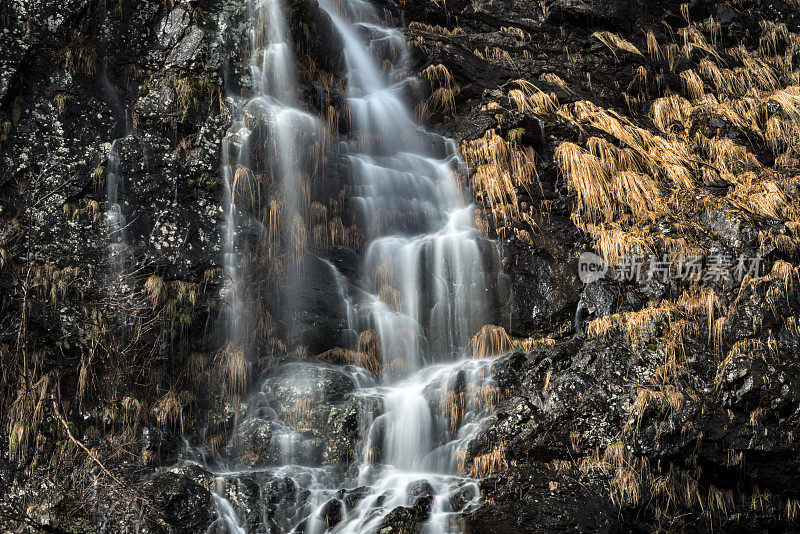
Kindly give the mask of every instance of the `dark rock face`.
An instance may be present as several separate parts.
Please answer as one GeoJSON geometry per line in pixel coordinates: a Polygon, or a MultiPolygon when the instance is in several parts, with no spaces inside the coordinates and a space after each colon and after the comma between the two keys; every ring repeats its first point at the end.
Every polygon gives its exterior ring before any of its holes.
{"type": "Polygon", "coordinates": [[[310,257],[305,264],[302,276],[298,273],[289,280],[285,290],[286,298],[298,312],[293,318],[293,324],[286,326],[293,341],[298,344],[307,346],[311,354],[318,354],[343,344],[342,334],[346,327],[346,312],[338,292],[337,282],[330,265],[315,257],[310,257]]]}
{"type": "Polygon", "coordinates": [[[181,474],[169,472],[154,476],[144,486],[144,490],[153,495],[154,504],[164,513],[165,521],[174,526],[177,532],[196,532],[207,527],[213,516],[213,503],[209,490],[190,480],[181,474]]]}
{"type": "Polygon", "coordinates": [[[360,421],[369,414],[376,414],[378,407],[378,400],[349,395],[355,390],[355,379],[367,380],[367,375],[351,366],[332,366],[302,362],[293,362],[280,365],[274,374],[267,377],[262,386],[264,404],[260,407],[252,401],[247,413],[242,414],[242,421],[237,427],[235,438],[226,448],[226,455],[248,465],[280,465],[289,459],[294,463],[305,465],[322,465],[345,466],[352,462],[356,453],[354,440],[360,421]]]}
{"type": "Polygon", "coordinates": [[[491,491],[497,501],[495,506],[483,506],[467,516],[466,523],[470,532],[487,533],[500,531],[516,534],[535,532],[574,532],[597,533],[623,532],[613,506],[603,498],[599,498],[591,482],[570,479],[561,473],[534,468],[516,470],[507,477],[493,477],[482,481],[482,491],[491,491]]]}
{"type": "Polygon", "coordinates": [[[510,332],[517,334],[536,332],[550,332],[565,328],[569,329],[572,316],[580,296],[580,282],[577,277],[577,265],[573,262],[565,262],[563,258],[552,258],[545,249],[539,251],[516,242],[515,246],[523,245],[513,251],[506,249],[505,270],[509,277],[512,297],[510,327],[510,332]]]}

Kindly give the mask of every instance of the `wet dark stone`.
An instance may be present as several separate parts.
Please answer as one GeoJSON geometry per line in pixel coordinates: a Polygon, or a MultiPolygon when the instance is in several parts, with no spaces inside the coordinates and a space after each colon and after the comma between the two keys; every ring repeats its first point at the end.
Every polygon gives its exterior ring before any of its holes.
{"type": "Polygon", "coordinates": [[[342,502],[336,499],[332,499],[325,504],[320,512],[320,515],[328,528],[334,528],[342,519],[342,502]]]}
{"type": "Polygon", "coordinates": [[[157,35],[159,44],[165,49],[169,49],[176,45],[179,40],[183,35],[190,23],[190,17],[186,10],[181,7],[176,7],[160,22],[157,35]]]}
{"type": "Polygon", "coordinates": [[[348,510],[355,508],[362,499],[370,494],[370,488],[366,486],[362,486],[348,491],[347,492],[344,497],[344,501],[348,510]]]}
{"type": "Polygon", "coordinates": [[[140,451],[150,453],[156,462],[165,463],[175,462],[185,447],[184,443],[179,436],[166,432],[162,431],[157,428],[152,426],[142,428],[139,440],[140,442],[140,451]]]}
{"type": "Polygon", "coordinates": [[[156,475],[143,484],[143,489],[157,508],[164,516],[167,522],[174,527],[176,532],[189,533],[204,531],[214,518],[214,506],[211,494],[207,489],[183,475],[172,472],[164,472],[156,475]]]}
{"type": "Polygon", "coordinates": [[[413,508],[398,506],[388,513],[379,526],[377,530],[379,534],[416,534],[421,532],[422,527],[421,523],[425,518],[421,518],[417,510],[413,508]]]}
{"type": "MultiPolygon", "coordinates": [[[[302,274],[296,273],[290,279],[284,291],[285,297],[295,311],[291,324],[284,322],[283,326],[290,334],[293,341],[297,344],[306,346],[311,354],[318,354],[341,345],[342,333],[346,325],[346,311],[340,296],[335,276],[329,265],[316,257],[310,256],[306,258],[302,274]]],[[[288,314],[284,321],[290,321],[288,314]]]]}
{"type": "Polygon", "coordinates": [[[465,484],[460,487],[449,495],[449,501],[453,511],[461,511],[478,495],[478,489],[474,486],[470,484],[465,484]]]}
{"type": "Polygon", "coordinates": [[[409,484],[406,490],[407,494],[413,499],[420,498],[428,498],[434,496],[434,492],[433,488],[430,483],[424,480],[419,480],[409,484]]]}

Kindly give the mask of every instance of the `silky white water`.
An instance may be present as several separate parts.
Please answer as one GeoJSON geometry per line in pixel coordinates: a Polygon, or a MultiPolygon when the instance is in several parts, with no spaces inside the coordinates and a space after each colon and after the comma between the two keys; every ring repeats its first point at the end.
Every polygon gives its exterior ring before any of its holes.
{"type": "MultiPolygon", "coordinates": [[[[363,0],[321,1],[318,6],[329,16],[343,44],[353,133],[337,148],[350,188],[350,201],[365,235],[360,276],[347,279],[328,261],[353,341],[360,332],[374,331],[379,341],[382,373],[376,375],[352,366],[305,363],[288,364],[249,401],[248,416],[235,432],[242,437],[261,425],[270,442],[260,460],[228,458],[228,470],[218,473],[217,504],[219,518],[212,531],[243,532],[249,527],[258,532],[363,533],[378,531],[396,507],[408,507],[428,533],[461,532],[458,514],[479,502],[479,491],[464,462],[467,447],[489,413],[496,387],[491,376],[491,361],[469,359],[468,341],[490,318],[492,277],[496,276],[494,245],[475,229],[472,210],[457,180],[460,164],[453,143],[418,127],[403,99],[409,80],[404,73],[407,56],[403,35],[383,27],[373,7],[363,0]],[[358,423],[350,466],[325,465],[303,419],[289,414],[313,412],[317,401],[358,410],[358,423]],[[256,521],[251,512],[233,505],[234,485],[243,480],[260,480],[261,510],[256,521]],[[332,400],[319,396],[320,372],[350,386],[332,400]],[[295,497],[275,503],[266,488],[277,479],[290,481],[295,497]],[[378,68],[387,59],[392,68],[378,68]],[[301,404],[313,397],[312,405],[301,404]]],[[[283,187],[283,209],[289,219],[302,216],[295,156],[320,128],[318,119],[296,108],[294,59],[278,0],[256,2],[251,13],[251,63],[257,95],[242,105],[244,115],[231,129],[223,147],[223,169],[228,205],[224,231],[225,273],[228,279],[229,341],[236,344],[248,336],[245,265],[237,244],[242,215],[237,208],[238,178],[248,166],[244,150],[252,133],[246,126],[255,116],[268,125],[272,141],[279,147],[269,165],[283,187]]]]}

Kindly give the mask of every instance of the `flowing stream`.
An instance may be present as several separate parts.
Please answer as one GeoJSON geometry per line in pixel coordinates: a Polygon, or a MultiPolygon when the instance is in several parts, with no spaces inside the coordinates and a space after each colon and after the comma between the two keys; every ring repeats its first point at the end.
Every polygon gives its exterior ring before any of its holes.
{"type": "MultiPolygon", "coordinates": [[[[247,409],[225,451],[226,469],[216,469],[217,520],[211,532],[374,533],[387,524],[423,524],[428,533],[461,532],[457,514],[476,504],[481,496],[466,459],[466,448],[489,413],[497,394],[489,361],[470,358],[469,340],[490,318],[497,256],[494,244],[475,229],[472,210],[457,179],[461,166],[454,144],[417,126],[404,99],[412,80],[403,72],[408,60],[403,35],[383,26],[373,6],[362,0],[321,0],[319,6],[330,18],[345,49],[352,134],[336,148],[349,185],[350,203],[365,231],[360,275],[346,277],[322,257],[333,276],[356,348],[377,360],[361,366],[300,360],[283,364],[248,401],[247,409]],[[371,332],[375,339],[371,350],[365,349],[371,332]]],[[[257,124],[265,124],[274,149],[268,167],[282,189],[280,212],[283,241],[295,248],[283,251],[300,268],[307,251],[291,232],[306,219],[303,177],[297,166],[298,154],[321,136],[321,120],[299,109],[296,99],[295,62],[279,0],[257,0],[251,7],[251,69],[257,94],[247,101],[237,102],[238,111],[224,144],[222,173],[228,194],[224,233],[224,270],[228,280],[226,335],[229,345],[247,353],[255,313],[246,296],[251,272],[241,248],[242,232],[259,224],[248,219],[241,200],[253,203],[251,143],[257,124]]],[[[282,313],[293,314],[291,295],[283,300],[282,313]]],[[[261,235],[273,236],[273,229],[259,228],[261,235]]]]}

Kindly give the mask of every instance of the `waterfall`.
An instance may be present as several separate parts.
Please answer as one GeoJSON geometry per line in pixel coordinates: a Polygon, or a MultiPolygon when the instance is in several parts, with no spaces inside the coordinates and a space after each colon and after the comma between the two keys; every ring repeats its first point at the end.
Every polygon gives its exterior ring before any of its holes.
{"type": "MultiPolygon", "coordinates": [[[[235,117],[222,145],[222,174],[225,190],[225,218],[223,232],[223,264],[226,281],[226,331],[224,335],[233,353],[248,352],[253,333],[254,322],[252,302],[248,302],[247,288],[250,272],[244,234],[256,234],[268,241],[267,246],[270,259],[283,262],[282,256],[287,256],[288,268],[301,266],[305,251],[305,240],[296,238],[296,234],[305,234],[304,199],[305,186],[297,165],[298,147],[304,147],[322,130],[317,118],[297,108],[294,94],[296,86],[292,46],[288,39],[280,2],[276,0],[263,0],[249,3],[250,72],[255,94],[246,101],[229,97],[235,117]],[[251,138],[262,135],[261,127],[267,128],[272,151],[259,162],[254,156],[251,138]],[[281,188],[272,198],[264,198],[263,178],[256,175],[262,164],[267,167],[267,172],[281,188]],[[269,217],[259,217],[267,209],[269,217]],[[268,219],[266,229],[262,221],[268,219]]],[[[284,306],[283,311],[291,319],[291,310],[284,306]]]]}
{"type": "MultiPolygon", "coordinates": [[[[348,362],[325,363],[309,361],[282,363],[248,402],[248,409],[226,450],[231,469],[220,472],[215,495],[219,518],[212,531],[326,532],[359,533],[378,531],[396,510],[405,510],[430,533],[461,532],[457,515],[479,502],[479,490],[465,462],[466,449],[490,411],[497,393],[488,360],[470,359],[469,340],[490,318],[496,247],[475,228],[473,211],[457,179],[462,167],[453,142],[427,132],[415,123],[402,97],[410,80],[403,70],[408,58],[403,35],[383,27],[373,7],[363,0],[319,1],[341,39],[347,72],[351,135],[337,147],[341,171],[347,179],[351,204],[365,234],[359,275],[346,277],[324,258],[346,315],[349,339],[375,335],[381,356],[369,372],[348,362]],[[354,453],[348,467],[322,460],[341,453],[333,435],[319,437],[314,430],[350,413],[349,447],[354,453]],[[244,479],[260,488],[262,510],[258,515],[235,507],[231,499],[244,479]],[[242,453],[243,444],[256,442],[260,457],[242,453]],[[292,488],[283,499],[275,487],[292,488]],[[378,68],[387,59],[391,68],[378,68]]],[[[224,262],[227,279],[228,343],[244,346],[256,319],[248,314],[246,263],[240,236],[255,211],[251,182],[256,165],[252,162],[250,141],[262,123],[273,149],[265,163],[280,187],[278,228],[259,229],[273,258],[302,278],[309,214],[305,180],[297,156],[321,136],[321,121],[298,108],[292,51],[278,0],[256,2],[251,11],[251,65],[255,95],[246,102],[235,102],[240,110],[223,144],[222,174],[226,185],[224,262]]],[[[277,312],[292,318],[294,295],[288,293],[277,312]]]]}

